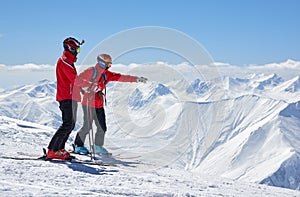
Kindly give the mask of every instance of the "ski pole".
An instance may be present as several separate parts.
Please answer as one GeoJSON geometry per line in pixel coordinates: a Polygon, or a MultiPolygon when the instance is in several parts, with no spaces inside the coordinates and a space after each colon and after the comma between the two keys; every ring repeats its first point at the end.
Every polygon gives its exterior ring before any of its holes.
{"type": "Polygon", "coordinates": [[[91,155],[91,160],[93,160],[94,145],[92,144],[93,142],[93,137],[90,132],[90,128],[92,128],[92,118],[90,112],[91,111],[89,105],[89,99],[90,95],[88,93],[87,100],[87,106],[86,111],[88,123],[89,133],[89,144],[91,155]]]}
{"type": "MultiPolygon", "coordinates": [[[[87,92],[87,101],[86,110],[86,114],[87,118],[86,116],[87,124],[88,127],[87,127],[89,130],[88,135],[89,133],[88,139],[89,137],[89,148],[91,153],[91,143],[90,128],[90,124],[89,109],[89,95],[87,92]]],[[[92,159],[92,152],[91,154],[91,161],[92,159]]]]}
{"type": "Polygon", "coordinates": [[[93,113],[92,109],[93,111],[92,106],[90,109],[89,107],[90,119],[91,127],[90,131],[92,132],[90,132],[92,147],[92,155],[91,153],[92,160],[95,160],[95,142],[94,137],[93,126],[92,122],[93,124],[93,113]]]}

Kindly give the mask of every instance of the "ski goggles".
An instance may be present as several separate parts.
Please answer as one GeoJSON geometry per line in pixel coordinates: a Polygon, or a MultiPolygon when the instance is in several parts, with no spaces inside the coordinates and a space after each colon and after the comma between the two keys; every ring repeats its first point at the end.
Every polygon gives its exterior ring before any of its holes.
{"type": "Polygon", "coordinates": [[[68,46],[69,50],[74,53],[76,50],[76,54],[79,54],[80,52],[80,47],[77,48],[77,49],[71,46],[68,46]]]}
{"type": "Polygon", "coordinates": [[[98,61],[98,63],[100,66],[101,67],[104,69],[108,69],[110,64],[112,64],[112,62],[107,62],[103,60],[99,60],[101,61],[98,61]]]}
{"type": "Polygon", "coordinates": [[[86,41],[82,40],[80,43],[76,40],[77,42],[76,43],[78,47],[76,50],[78,55],[81,51],[80,46],[81,45],[86,41]]]}

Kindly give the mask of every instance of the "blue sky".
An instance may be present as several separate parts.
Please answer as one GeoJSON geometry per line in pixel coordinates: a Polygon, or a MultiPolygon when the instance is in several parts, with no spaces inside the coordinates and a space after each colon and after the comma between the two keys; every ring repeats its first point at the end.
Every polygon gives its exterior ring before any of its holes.
{"type": "MultiPolygon", "coordinates": [[[[209,0],[205,1],[197,0],[184,1],[164,0],[132,0],[122,1],[112,0],[108,1],[96,0],[78,1],[80,0],[66,1],[57,0],[47,1],[29,0],[25,1],[13,0],[2,0],[0,8],[0,64],[9,65],[19,65],[28,63],[41,64],[55,64],[62,51],[62,40],[70,35],[80,39],[85,39],[86,43],[82,47],[78,62],[101,41],[121,31],[144,26],[160,26],[175,29],[184,33],[196,40],[208,51],[215,61],[228,63],[234,65],[246,65],[255,64],[259,65],[276,62],[282,62],[288,59],[300,61],[300,0],[209,0]]],[[[143,58],[142,54],[135,56],[130,56],[133,62],[143,63],[143,61],[159,61],[161,56],[143,58]]]]}

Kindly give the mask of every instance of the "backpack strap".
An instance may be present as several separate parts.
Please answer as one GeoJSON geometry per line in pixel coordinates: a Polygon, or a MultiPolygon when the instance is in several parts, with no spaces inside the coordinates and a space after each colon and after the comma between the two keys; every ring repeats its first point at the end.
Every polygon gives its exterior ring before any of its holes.
{"type": "MultiPolygon", "coordinates": [[[[100,78],[99,80],[101,80],[103,76],[104,89],[104,93],[101,91],[98,92],[100,99],[101,97],[102,99],[101,94],[104,95],[105,103],[105,105],[107,105],[106,90],[106,85],[107,77],[106,73],[103,73],[100,78]]],[[[97,77],[98,73],[98,72],[96,67],[92,67],[94,68],[94,72],[90,82],[93,83],[97,77]]]]}
{"type": "Polygon", "coordinates": [[[93,67],[94,71],[92,78],[91,77],[91,82],[94,82],[95,78],[96,79],[98,72],[96,67],[95,66],[93,67]]]}
{"type": "MultiPolygon", "coordinates": [[[[91,88],[98,74],[98,72],[96,68],[97,67],[93,67],[93,74],[91,79],[90,80],[90,87],[88,88],[91,88]]],[[[85,91],[81,88],[80,89],[80,90],[83,95],[85,91]]]]}
{"type": "MultiPolygon", "coordinates": [[[[105,101],[105,105],[107,105],[106,91],[106,82],[107,78],[106,73],[103,73],[102,75],[104,82],[104,95],[105,101]]],[[[102,92],[102,94],[103,94],[103,93],[102,92]]]]}

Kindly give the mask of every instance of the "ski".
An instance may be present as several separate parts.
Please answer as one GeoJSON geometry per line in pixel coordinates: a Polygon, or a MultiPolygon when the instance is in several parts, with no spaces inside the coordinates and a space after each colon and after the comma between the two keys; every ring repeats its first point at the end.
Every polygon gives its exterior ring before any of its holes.
{"type": "Polygon", "coordinates": [[[111,158],[119,159],[123,160],[122,159],[126,160],[130,160],[132,159],[135,160],[133,159],[138,159],[142,156],[138,155],[134,156],[124,156],[120,154],[115,154],[117,155],[111,155],[111,158]]]}
{"type": "Polygon", "coordinates": [[[114,154],[110,153],[106,154],[95,154],[90,152],[86,154],[75,153],[75,146],[76,145],[72,144],[73,149],[71,150],[69,150],[69,152],[74,154],[87,156],[94,157],[92,156],[96,157],[95,156],[108,158],[115,159],[127,160],[130,159],[137,159],[141,157],[141,155],[129,156],[124,156],[120,154],[114,154]]]}
{"type": "MultiPolygon", "coordinates": [[[[132,156],[124,156],[120,154],[117,154],[115,155],[111,153],[107,154],[95,154],[95,157],[98,158],[116,159],[123,160],[133,160],[141,158],[141,156],[140,155],[132,156]]],[[[72,152],[69,152],[77,155],[86,156],[87,156],[91,157],[91,153],[85,154],[80,154],[72,152]]]]}
{"type": "Polygon", "coordinates": [[[37,158],[33,157],[17,157],[5,156],[1,156],[0,158],[2,159],[19,160],[37,161],[47,161],[57,163],[63,163],[80,164],[90,165],[107,166],[114,166],[114,164],[108,162],[96,161],[86,161],[77,159],[74,157],[71,158],[67,160],[49,159],[46,158],[46,156],[38,157],[37,158]]]}

